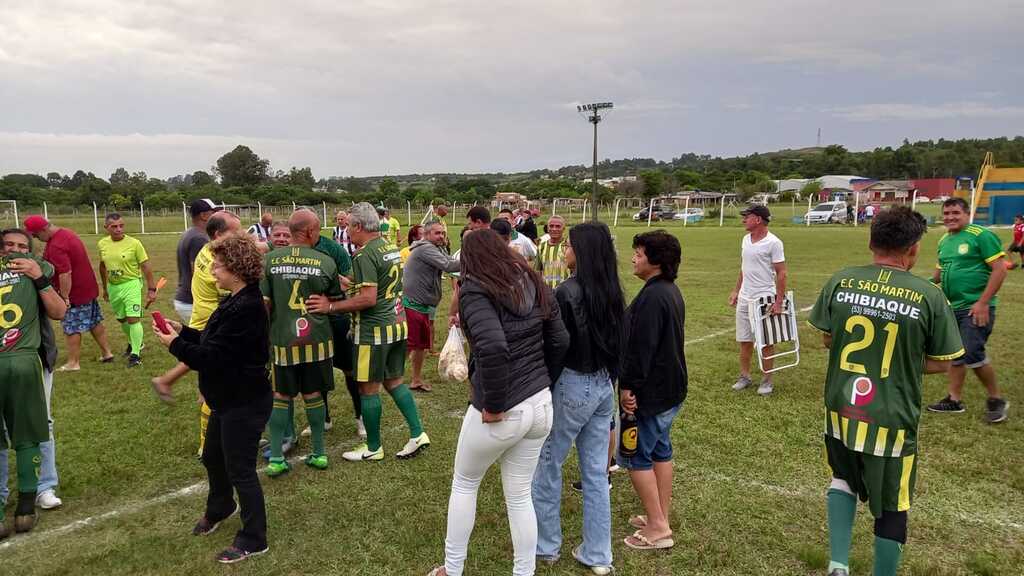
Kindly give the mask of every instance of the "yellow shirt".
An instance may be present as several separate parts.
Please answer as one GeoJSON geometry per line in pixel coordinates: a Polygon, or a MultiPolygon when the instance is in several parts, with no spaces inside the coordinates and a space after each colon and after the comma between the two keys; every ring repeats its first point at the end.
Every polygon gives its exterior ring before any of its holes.
{"type": "Polygon", "coordinates": [[[198,253],[194,262],[194,269],[191,286],[191,291],[193,298],[193,307],[189,327],[198,330],[203,330],[212,314],[216,309],[222,296],[227,296],[231,292],[221,290],[217,287],[215,279],[212,274],[213,256],[208,243],[198,253]]]}
{"type": "Polygon", "coordinates": [[[411,250],[408,245],[400,250],[400,258],[401,264],[403,268],[407,262],[410,255],[411,250]]]}
{"type": "Polygon", "coordinates": [[[106,268],[107,274],[106,281],[110,284],[119,284],[133,280],[142,278],[141,269],[141,264],[149,260],[148,254],[140,241],[126,234],[120,241],[114,241],[108,236],[99,240],[98,245],[100,259],[106,268]]]}

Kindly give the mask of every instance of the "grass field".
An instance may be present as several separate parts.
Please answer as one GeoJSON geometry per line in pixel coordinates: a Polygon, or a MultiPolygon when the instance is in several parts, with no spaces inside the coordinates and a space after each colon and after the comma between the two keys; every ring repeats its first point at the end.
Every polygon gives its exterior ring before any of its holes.
{"type": "MultiPolygon", "coordinates": [[[[466,385],[438,382],[435,358],[428,361],[427,375],[436,390],[417,399],[433,444],[426,454],[413,460],[350,465],[339,453],[357,443],[348,399],[343,391],[330,397],[336,427],[327,436],[332,465],[325,473],[301,468],[281,480],[264,479],[270,524],[270,554],[231,569],[214,565],[212,556],[230,542],[237,518],[210,538],[191,537],[190,529],[203,510],[205,473],[194,457],[198,415],[194,375],[177,385],[175,407],[161,406],[150,393],[148,378],[172,366],[171,358],[148,333],[142,369],[97,364],[97,346],[86,337],[81,373],[55,376],[54,401],[62,510],[41,513],[36,531],[0,544],[0,564],[8,574],[314,574],[421,575],[442,560],[446,510],[456,441],[467,398],[466,385]]],[[[760,399],[752,390],[737,394],[728,389],[737,374],[732,312],[726,301],[738,271],[740,227],[678,229],[685,254],[678,283],[687,302],[686,355],[690,372],[690,394],[674,429],[676,484],[672,521],[677,544],[670,552],[650,554],[627,550],[620,540],[632,532],[625,521],[640,508],[626,475],[615,475],[612,497],[615,565],[620,575],[725,574],[822,575],[829,559],[823,495],[829,479],[822,452],[822,388],[827,354],[814,330],[802,326],[803,357],[799,367],[779,374],[774,396],[760,399]]],[[[966,390],[967,414],[952,416],[923,415],[918,487],[903,564],[905,574],[1017,574],[1024,559],[1024,411],[1020,382],[1024,329],[1016,319],[1024,302],[1024,272],[1013,271],[1001,292],[1000,317],[989,346],[1002,386],[1013,405],[1008,423],[993,427],[982,423],[984,396],[972,376],[966,390]]],[[[798,307],[809,306],[823,282],[840,267],[869,261],[866,228],[780,226],[798,307]]],[[[508,574],[511,566],[511,546],[499,479],[492,469],[482,488],[466,574],[508,574]]],[[[563,512],[564,558],[554,566],[539,565],[539,575],[583,574],[568,552],[580,541],[581,499],[567,488],[577,476],[572,460],[567,465],[563,512]]],[[[155,307],[172,315],[175,235],[143,237],[157,271],[172,280],[155,307]]],[[[857,520],[852,557],[854,574],[869,573],[872,555],[871,517],[863,508],[857,520]]],[[[631,237],[641,226],[620,226],[616,231],[621,273],[630,300],[641,286],[629,267],[631,237]]],[[[392,402],[385,400],[384,449],[391,455],[405,442],[405,426],[392,402]]],[[[940,227],[927,234],[916,273],[930,274],[940,227]]],[[[933,401],[945,395],[945,377],[932,375],[925,380],[925,401],[933,401]]],[[[107,320],[115,351],[125,347],[123,333],[107,320]]]]}

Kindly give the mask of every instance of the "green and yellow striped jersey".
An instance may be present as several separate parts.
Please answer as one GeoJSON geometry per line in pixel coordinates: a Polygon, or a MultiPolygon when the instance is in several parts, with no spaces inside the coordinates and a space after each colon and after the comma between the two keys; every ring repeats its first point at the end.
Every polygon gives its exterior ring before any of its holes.
{"type": "Polygon", "coordinates": [[[377,295],[375,304],[368,308],[355,312],[353,316],[353,343],[358,344],[373,344],[377,345],[405,340],[408,335],[404,309],[401,300],[403,287],[402,282],[402,267],[398,248],[381,237],[377,237],[368,242],[353,256],[353,275],[354,281],[350,289],[350,294],[355,295],[364,287],[371,286],[376,287],[377,295]]]}

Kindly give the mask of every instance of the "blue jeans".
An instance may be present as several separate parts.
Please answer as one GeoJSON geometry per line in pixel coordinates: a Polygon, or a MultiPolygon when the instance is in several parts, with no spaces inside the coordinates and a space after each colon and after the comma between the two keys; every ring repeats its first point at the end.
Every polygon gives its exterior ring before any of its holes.
{"type": "Polygon", "coordinates": [[[583,493],[583,542],[578,560],[587,566],[612,566],[610,497],[607,483],[609,434],[608,425],[614,410],[613,385],[606,371],[587,374],[565,369],[556,383],[553,392],[554,417],[552,429],[541,451],[540,461],[533,480],[533,500],[538,523],[537,556],[558,557],[562,541],[560,518],[560,503],[562,491],[562,467],[574,442],[578,451],[583,493]]]}
{"type": "MultiPolygon", "coordinates": [[[[41,460],[37,493],[41,493],[47,490],[55,489],[58,485],[58,476],[55,464],[55,449],[54,444],[52,412],[50,408],[53,377],[53,373],[44,368],[43,373],[49,431],[49,440],[40,444],[41,460]]],[[[0,503],[6,502],[10,492],[8,486],[8,451],[0,448],[0,503]]]]}

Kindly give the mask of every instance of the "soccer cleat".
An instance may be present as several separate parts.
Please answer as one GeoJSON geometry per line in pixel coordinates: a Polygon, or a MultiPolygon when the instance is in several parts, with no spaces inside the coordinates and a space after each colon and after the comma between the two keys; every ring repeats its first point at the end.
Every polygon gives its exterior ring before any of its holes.
{"type": "Polygon", "coordinates": [[[582,544],[574,548],[572,553],[574,558],[581,564],[587,567],[590,572],[598,576],[606,576],[614,573],[614,569],[613,566],[594,566],[588,565],[581,560],[580,559],[580,552],[582,548],[582,544]]]}
{"type": "Polygon", "coordinates": [[[740,376],[732,386],[732,390],[736,391],[740,391],[750,386],[752,382],[750,378],[746,376],[740,376]]]}
{"type": "Polygon", "coordinates": [[[986,405],[986,419],[988,423],[993,424],[1000,423],[1006,421],[1008,417],[1008,410],[1009,402],[1002,398],[988,398],[986,405]]]}
{"type": "Polygon", "coordinates": [[[268,477],[274,478],[285,474],[291,471],[291,467],[285,459],[277,462],[271,461],[266,468],[266,473],[268,477]]]}
{"type": "Polygon", "coordinates": [[[261,550],[249,551],[243,550],[233,546],[232,546],[220,552],[217,556],[217,561],[223,564],[233,564],[255,556],[261,555],[269,551],[269,547],[265,547],[261,550]]]}
{"type": "MultiPolygon", "coordinates": [[[[128,358],[132,355],[131,352],[131,345],[129,344],[124,352],[121,357],[128,358]]],[[[140,347],[140,353],[145,348],[145,344],[143,343],[140,347]]],[[[113,357],[111,357],[112,361],[113,357]]]]}
{"type": "Polygon", "coordinates": [[[307,466],[320,470],[325,470],[328,466],[328,459],[326,455],[322,454],[319,455],[311,454],[302,459],[307,466]]]}
{"type": "Polygon", "coordinates": [[[345,460],[354,462],[365,461],[378,461],[383,460],[384,455],[382,446],[375,451],[370,451],[366,443],[360,445],[351,451],[344,452],[342,456],[345,460]]]}
{"type": "Polygon", "coordinates": [[[360,418],[356,419],[357,427],[357,433],[360,437],[364,439],[367,437],[367,432],[361,416],[360,418]]]}
{"type": "MultiPolygon", "coordinates": [[[[311,436],[312,432],[311,427],[307,426],[301,431],[300,435],[303,437],[307,437],[311,436]]],[[[324,431],[330,431],[333,427],[333,423],[330,421],[326,421],[324,427],[324,431]]]]}
{"type": "MultiPolygon", "coordinates": [[[[285,437],[283,440],[282,445],[282,454],[286,455],[294,449],[297,443],[294,439],[285,437]]],[[[263,458],[269,462],[271,458],[271,451],[269,441],[263,446],[263,458]]]]}
{"type": "Polygon", "coordinates": [[[38,494],[35,501],[36,505],[45,510],[49,510],[57,508],[62,505],[62,500],[56,496],[53,490],[49,489],[38,494]]]}
{"type": "Polygon", "coordinates": [[[757,393],[762,396],[770,395],[773,391],[773,385],[772,381],[768,379],[761,380],[761,382],[757,390],[757,393]]]}
{"type": "Polygon", "coordinates": [[[128,357],[127,366],[129,368],[133,368],[142,365],[142,358],[138,355],[133,354],[128,357]]]}
{"type": "Polygon", "coordinates": [[[15,532],[20,533],[30,532],[35,526],[37,517],[35,513],[23,515],[16,515],[14,519],[14,524],[15,532]]]}
{"type": "Polygon", "coordinates": [[[406,444],[400,452],[396,453],[396,457],[400,459],[406,459],[414,457],[422,450],[429,446],[430,442],[429,438],[426,433],[422,433],[415,438],[411,438],[406,444]]]}
{"type": "Polygon", "coordinates": [[[962,413],[966,411],[966,405],[961,401],[954,401],[947,395],[946,397],[938,402],[927,406],[928,411],[938,413],[962,413]]]}

